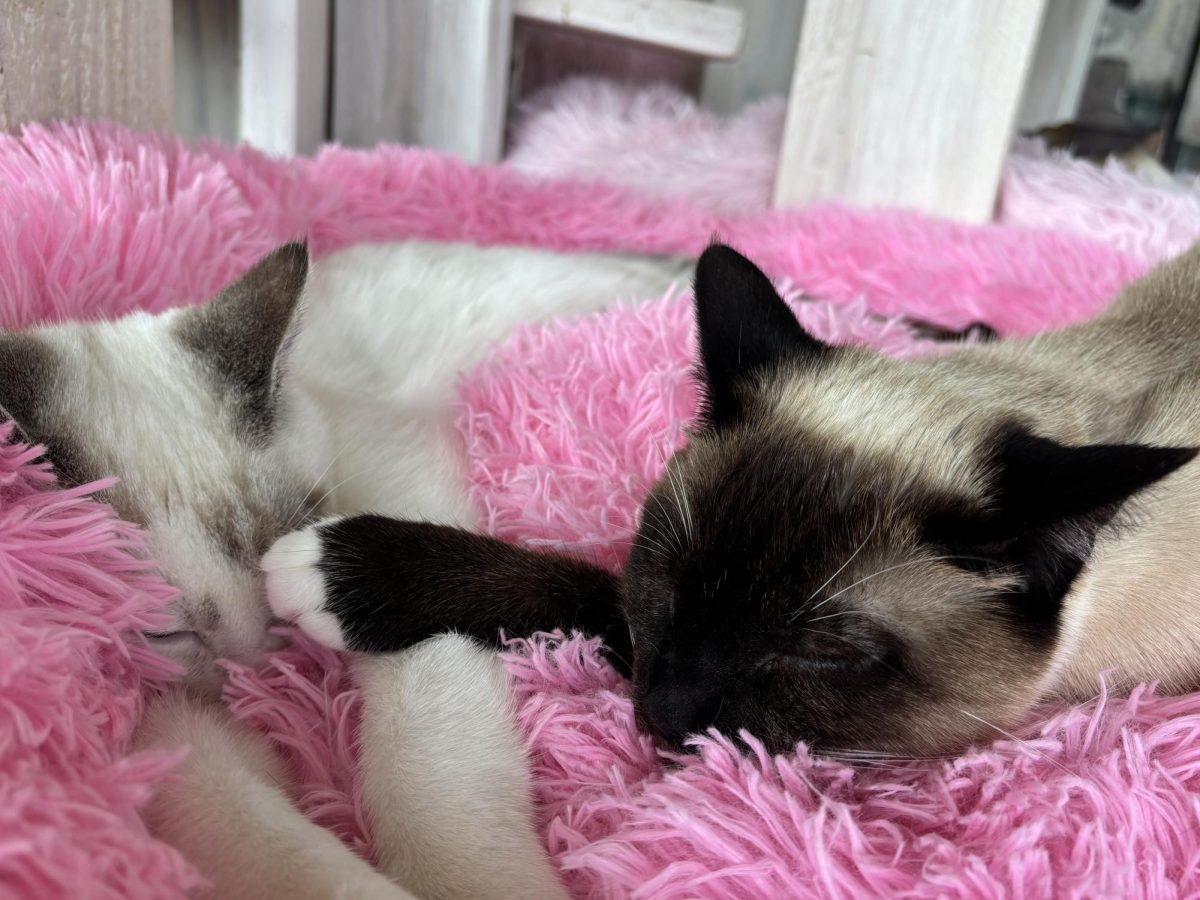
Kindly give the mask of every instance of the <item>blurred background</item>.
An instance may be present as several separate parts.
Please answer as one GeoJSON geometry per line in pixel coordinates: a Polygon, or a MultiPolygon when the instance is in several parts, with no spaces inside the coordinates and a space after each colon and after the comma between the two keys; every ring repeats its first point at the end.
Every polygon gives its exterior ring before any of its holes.
{"type": "MultiPolygon", "coordinates": [[[[1200,11],[1196,0],[1048,0],[1039,32],[1038,66],[1025,90],[1017,125],[1026,132],[1060,124],[1074,126],[1051,137],[1056,144],[1069,141],[1083,155],[1097,156],[1146,142],[1172,167],[1200,168],[1200,88],[1192,89],[1200,11]]],[[[722,0],[715,4],[742,12],[742,22],[717,19],[713,24],[744,32],[740,43],[731,33],[728,52],[716,39],[707,51],[724,58],[705,57],[677,46],[633,42],[618,21],[607,34],[602,27],[572,28],[550,24],[557,5],[565,22],[587,4],[576,2],[529,4],[550,9],[550,15],[515,19],[508,99],[515,102],[560,79],[579,74],[650,83],[666,81],[696,96],[706,108],[728,115],[749,102],[789,92],[803,16],[804,0],[722,0]]],[[[238,139],[239,0],[173,0],[176,101],[172,124],[184,135],[212,135],[228,140],[238,139]]],[[[346,104],[373,79],[363,66],[376,65],[380,73],[396,61],[358,56],[361,49],[415,23],[395,14],[395,7],[406,5],[415,20],[418,0],[323,0],[307,3],[316,15],[328,15],[330,99],[346,104]]],[[[407,138],[405,124],[330,105],[320,137],[354,145],[407,138]]],[[[629,7],[661,7],[664,20],[693,5],[642,0],[629,7]]],[[[431,13],[446,15],[454,0],[428,3],[431,13]]],[[[284,16],[288,0],[259,2],[284,16]]],[[[621,3],[599,4],[627,18],[621,3]]],[[[257,132],[254,123],[246,122],[245,132],[257,132]]],[[[939,4],[949,12],[954,1],[939,4]]]]}
{"type": "Polygon", "coordinates": [[[252,145],[275,154],[309,154],[327,140],[363,148],[384,141],[431,147],[475,162],[498,163],[511,149],[521,114],[556,85],[583,75],[636,86],[666,85],[706,113],[731,118],[772,97],[782,110],[772,201],[782,206],[830,197],[858,203],[908,206],[965,220],[989,219],[1004,158],[1021,134],[1097,163],[1113,160],[1159,183],[1200,168],[1200,87],[1194,77],[1200,28],[1200,2],[1193,0],[798,0],[60,0],[8,0],[0,17],[0,113],[8,130],[41,118],[88,116],[252,145]]]}

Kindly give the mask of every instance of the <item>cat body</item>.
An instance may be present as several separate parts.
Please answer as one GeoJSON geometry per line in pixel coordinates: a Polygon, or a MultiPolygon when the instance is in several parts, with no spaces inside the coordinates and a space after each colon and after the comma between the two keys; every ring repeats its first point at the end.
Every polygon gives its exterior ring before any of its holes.
{"type": "Polygon", "coordinates": [[[525,748],[513,722],[508,680],[496,657],[463,638],[442,637],[398,658],[363,659],[354,666],[363,695],[362,768],[364,798],[383,875],[298,813],[287,794],[288,774],[265,739],[237,723],[214,698],[222,685],[219,657],[254,665],[275,645],[259,559],[277,537],[324,514],[371,510],[464,526],[474,524],[454,421],[455,379],[520,322],[597,310],[615,299],[659,296],[686,273],[687,263],[670,259],[409,242],[349,248],[310,265],[306,248],[298,243],[277,249],[209,302],[156,315],[138,313],[111,322],[67,323],[0,335],[0,408],[30,441],[43,444],[62,481],[72,485],[115,474],[119,481],[99,496],[146,530],[147,551],[181,595],[169,607],[172,623],[149,640],[185,668],[186,694],[153,702],[138,736],[138,747],[193,747],[176,780],[156,794],[145,814],[155,832],[183,849],[224,897],[562,897],[562,888],[534,831],[525,748]]]}
{"type": "MultiPolygon", "coordinates": [[[[988,371],[999,415],[1005,405],[1028,418],[1030,429],[1061,443],[1193,447],[1200,445],[1200,322],[1196,303],[1200,290],[1200,252],[1193,250],[1130,285],[1103,314],[1071,328],[981,348],[969,354],[949,354],[942,362],[950,378],[977,365],[988,371]]],[[[1200,568],[1190,550],[1200,539],[1200,466],[1183,463],[1127,501],[1111,526],[1099,531],[1089,557],[1062,604],[1059,641],[1039,689],[1045,697],[1081,701],[1097,694],[1099,673],[1108,672],[1108,683],[1120,689],[1156,680],[1167,693],[1185,692],[1200,687],[1200,568]]]]}
{"type": "Polygon", "coordinates": [[[271,572],[282,556],[267,555],[268,592],[277,613],[304,626],[317,615],[340,644],[367,651],[395,650],[445,626],[486,639],[499,626],[579,627],[605,636],[632,671],[635,703],[642,726],[673,747],[710,726],[734,735],[743,727],[780,753],[802,740],[824,752],[946,753],[1012,731],[1043,699],[1077,700],[1097,694],[1102,673],[1118,688],[1151,680],[1174,692],[1200,687],[1200,565],[1191,552],[1200,528],[1200,472],[1191,462],[1200,443],[1200,248],[1159,267],[1127,287],[1105,312],[1089,322],[1026,339],[969,347],[917,360],[894,360],[862,347],[829,347],[805,332],[762,272],[735,251],[715,244],[699,259],[695,283],[703,409],[688,446],[676,454],[647,498],[630,560],[620,579],[563,560],[554,579],[544,572],[555,563],[475,537],[364,516],[317,523],[275,545],[305,563],[282,578],[271,572]],[[628,631],[625,642],[606,609],[619,611],[628,631]]]}

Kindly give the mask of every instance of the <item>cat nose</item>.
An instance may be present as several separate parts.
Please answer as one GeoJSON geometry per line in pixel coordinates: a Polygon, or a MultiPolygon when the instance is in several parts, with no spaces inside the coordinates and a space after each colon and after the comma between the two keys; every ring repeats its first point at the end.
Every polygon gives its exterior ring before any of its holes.
{"type": "Polygon", "coordinates": [[[648,690],[643,699],[641,712],[647,728],[672,747],[680,749],[686,736],[702,732],[715,723],[721,707],[722,692],[698,681],[681,678],[668,678],[659,681],[648,690]]]}

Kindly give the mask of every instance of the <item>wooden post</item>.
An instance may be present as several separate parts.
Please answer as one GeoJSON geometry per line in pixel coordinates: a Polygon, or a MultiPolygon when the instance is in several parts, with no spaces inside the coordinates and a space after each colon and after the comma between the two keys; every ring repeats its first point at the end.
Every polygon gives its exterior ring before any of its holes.
{"type": "Polygon", "coordinates": [[[312,152],[327,138],[330,0],[241,0],[240,29],[239,137],[267,152],[287,155],[312,152]]]}
{"type": "Polygon", "coordinates": [[[81,117],[106,119],[138,127],[168,129],[171,123],[172,87],[172,33],[170,0],[38,0],[34,2],[5,1],[0,10],[0,129],[15,130],[22,122],[81,117]]]}
{"type": "Polygon", "coordinates": [[[337,141],[355,146],[369,146],[382,140],[421,145],[452,153],[472,162],[495,162],[501,155],[510,62],[513,0],[339,0],[335,7],[333,135],[337,141]]]}
{"type": "Polygon", "coordinates": [[[1020,130],[1032,130],[1040,127],[1074,121],[1077,116],[1091,58],[1091,50],[1105,7],[1105,0],[1052,0],[1047,4],[1025,90],[1017,125],[1020,130]]]}
{"type": "Polygon", "coordinates": [[[806,0],[774,197],[776,205],[792,205],[833,198],[860,205],[904,206],[977,223],[990,219],[1046,0],[960,0],[932,3],[927,0],[806,0]]]}

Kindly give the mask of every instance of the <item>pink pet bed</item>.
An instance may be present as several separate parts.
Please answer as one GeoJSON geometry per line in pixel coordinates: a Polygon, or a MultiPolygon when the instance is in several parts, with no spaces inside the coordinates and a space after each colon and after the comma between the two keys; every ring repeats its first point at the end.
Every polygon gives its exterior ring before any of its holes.
{"type": "MultiPolygon", "coordinates": [[[[1112,217],[1111,176],[1043,158],[1036,192],[1027,171],[1009,174],[1053,208],[1053,171],[1069,186],[1064,198],[1110,223],[1104,240],[1003,226],[968,228],[901,213],[866,213],[831,207],[784,213],[720,213],[598,184],[538,184],[511,169],[480,169],[413,149],[326,150],[314,160],[271,160],[249,150],[199,147],[101,125],[27,128],[20,136],[0,136],[0,325],[12,327],[71,316],[97,317],[202,300],[278,241],[307,234],[317,255],[353,242],[418,236],[576,248],[614,248],[695,253],[716,233],[742,248],[792,287],[819,299],[799,305],[807,327],[832,340],[866,340],[898,354],[922,350],[888,316],[912,314],[954,326],[984,318],[1010,334],[1086,317],[1181,236],[1135,203],[1124,217],[1112,217]]],[[[1074,708],[1047,710],[1020,735],[956,758],[848,767],[794,755],[738,755],[722,739],[702,739],[693,758],[663,761],[634,728],[626,687],[586,640],[539,637],[513,642],[507,654],[532,752],[540,822],[549,849],[575,897],[1169,897],[1200,894],[1200,697],[1158,698],[1148,688],[1074,708]]],[[[131,635],[148,626],[171,591],[131,555],[138,536],[80,490],[54,491],[45,468],[6,431],[0,451],[0,897],[179,898],[198,878],[184,860],[146,835],[135,810],[174,761],[160,754],[130,757],[127,744],[143,691],[163,682],[166,670],[131,635]]],[[[696,400],[687,379],[691,336],[684,285],[677,296],[637,299],[603,316],[524,329],[461,383],[461,431],[484,528],[507,538],[560,547],[619,565],[639,498],[682,435],[696,400]]],[[[239,717],[270,734],[295,766],[301,808],[366,856],[372,852],[357,796],[353,741],[358,702],[338,655],[300,644],[279,654],[262,673],[234,668],[227,696],[239,717]]]]}

